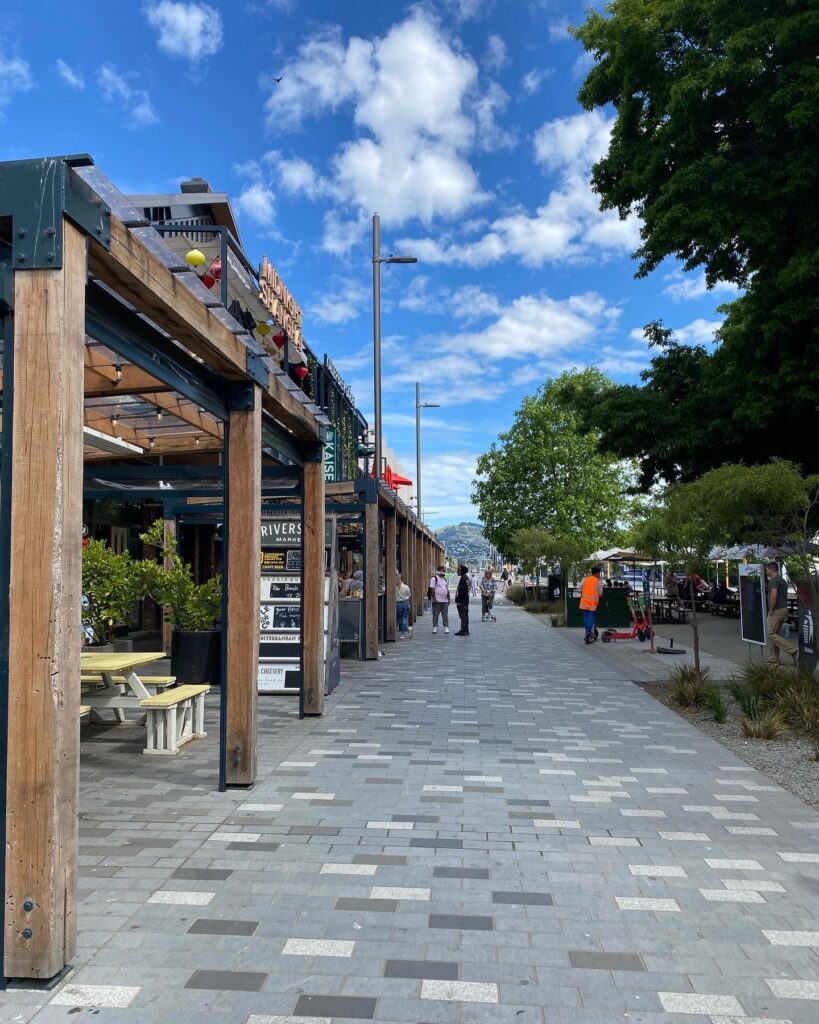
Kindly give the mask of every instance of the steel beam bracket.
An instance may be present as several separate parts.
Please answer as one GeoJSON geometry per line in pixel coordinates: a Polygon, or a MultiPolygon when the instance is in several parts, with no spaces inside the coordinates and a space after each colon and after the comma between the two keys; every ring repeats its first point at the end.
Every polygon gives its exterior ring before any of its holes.
{"type": "Polygon", "coordinates": [[[227,387],[227,397],[229,409],[233,411],[250,412],[254,410],[255,406],[255,401],[256,387],[253,383],[242,381],[230,381],[227,387]]]}
{"type": "Polygon", "coordinates": [[[74,170],[75,166],[86,166],[93,163],[89,155],[80,155],[5,162],[0,163],[0,216],[12,217],[12,269],[55,269],[63,266],[63,215],[69,219],[86,234],[110,251],[111,239],[111,209],[74,170]]]}
{"type": "Polygon", "coordinates": [[[269,358],[267,353],[263,350],[255,351],[248,346],[246,357],[246,369],[249,376],[257,383],[266,389],[269,387],[269,370],[265,360],[269,358]]]}

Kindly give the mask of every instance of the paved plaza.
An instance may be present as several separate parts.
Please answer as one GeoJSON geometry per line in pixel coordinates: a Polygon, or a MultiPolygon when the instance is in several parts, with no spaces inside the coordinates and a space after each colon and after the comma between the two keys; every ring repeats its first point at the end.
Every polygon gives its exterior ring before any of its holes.
{"type": "Polygon", "coordinates": [[[819,816],[642,691],[601,656],[521,610],[501,603],[496,622],[482,624],[475,601],[470,638],[431,634],[429,615],[419,622],[414,640],[388,645],[379,662],[343,662],[343,679],[321,719],[298,722],[293,701],[260,698],[260,783],[250,792],[216,793],[216,702],[209,709],[210,735],[174,759],[144,759],[138,726],[83,727],[79,947],[73,974],[53,991],[10,990],[0,996],[3,1022],[91,1020],[104,1024],[310,1024],[335,1020],[549,1024],[687,1024],[771,1021],[817,1024],[819,1011],[819,816]]]}

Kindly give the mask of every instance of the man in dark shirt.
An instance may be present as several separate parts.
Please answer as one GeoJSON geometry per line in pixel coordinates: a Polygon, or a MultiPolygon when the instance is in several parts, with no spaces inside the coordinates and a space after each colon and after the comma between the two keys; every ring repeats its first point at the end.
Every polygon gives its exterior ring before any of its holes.
{"type": "Polygon", "coordinates": [[[467,567],[463,565],[459,567],[459,579],[456,592],[455,602],[461,624],[461,629],[454,635],[459,636],[469,636],[469,602],[470,594],[469,571],[467,567]]]}
{"type": "Polygon", "coordinates": [[[787,591],[787,584],[780,574],[778,562],[770,562],[765,565],[768,578],[768,604],[767,627],[768,636],[771,646],[771,655],[770,662],[774,664],[780,664],[780,650],[791,656],[795,665],[798,661],[799,648],[797,644],[779,635],[779,631],[788,616],[787,591]]]}

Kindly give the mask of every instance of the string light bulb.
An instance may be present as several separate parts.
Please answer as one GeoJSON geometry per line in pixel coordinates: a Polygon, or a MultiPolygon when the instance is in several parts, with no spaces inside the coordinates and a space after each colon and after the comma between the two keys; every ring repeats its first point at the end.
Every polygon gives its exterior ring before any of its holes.
{"type": "Polygon", "coordinates": [[[152,435],[151,437],[148,437],[148,447],[149,449],[153,449],[155,444],[155,439],[152,435]]]}
{"type": "Polygon", "coordinates": [[[163,411],[161,408],[157,408],[156,413],[156,417],[157,421],[161,421],[163,418],[163,411]]]}
{"type": "Polygon", "coordinates": [[[115,367],[115,383],[120,383],[123,378],[123,369],[121,364],[117,364],[115,367]]]}

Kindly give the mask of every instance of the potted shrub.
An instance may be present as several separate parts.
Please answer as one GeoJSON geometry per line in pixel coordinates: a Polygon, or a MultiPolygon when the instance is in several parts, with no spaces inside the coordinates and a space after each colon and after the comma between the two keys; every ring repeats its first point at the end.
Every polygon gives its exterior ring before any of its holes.
{"type": "Polygon", "coordinates": [[[131,640],[115,639],[120,627],[128,623],[134,602],[140,597],[134,562],[127,553],[118,554],[103,541],[90,538],[85,541],[82,554],[82,624],[87,643],[98,651],[112,651],[125,652],[133,649],[131,640]]]}
{"type": "Polygon", "coordinates": [[[154,561],[142,561],[140,568],[142,590],[162,607],[165,620],[172,625],[171,660],[171,673],[182,683],[221,683],[221,629],[214,626],[220,613],[222,594],[221,577],[217,576],[200,585],[194,582],[190,566],[178,554],[175,537],[165,535],[162,520],[157,520],[141,538],[145,544],[155,547],[164,559],[170,562],[169,569],[154,561]]]}

